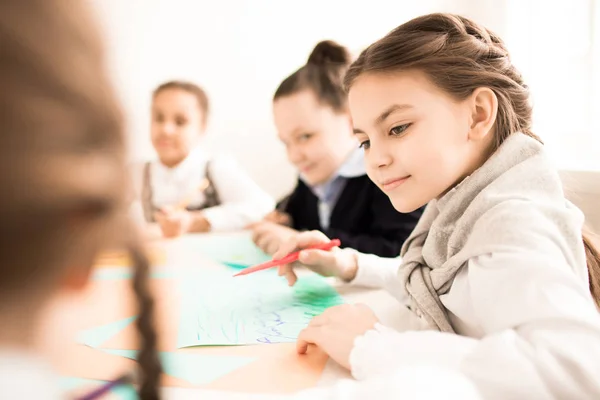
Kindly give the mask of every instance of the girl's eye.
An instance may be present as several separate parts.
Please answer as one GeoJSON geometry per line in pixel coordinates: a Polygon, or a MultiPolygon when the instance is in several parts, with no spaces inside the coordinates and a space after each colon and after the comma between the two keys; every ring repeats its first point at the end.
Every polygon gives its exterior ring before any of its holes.
{"type": "Polygon", "coordinates": [[[370,145],[370,141],[368,140],[364,140],[366,141],[361,142],[359,146],[359,148],[368,149],[370,145]]]}
{"type": "Polygon", "coordinates": [[[312,136],[312,134],[303,134],[299,136],[298,139],[301,142],[305,142],[311,138],[312,136]]]}
{"type": "Polygon", "coordinates": [[[392,128],[390,131],[390,135],[393,136],[398,136],[402,135],[411,124],[403,124],[405,125],[400,125],[392,128]]]}

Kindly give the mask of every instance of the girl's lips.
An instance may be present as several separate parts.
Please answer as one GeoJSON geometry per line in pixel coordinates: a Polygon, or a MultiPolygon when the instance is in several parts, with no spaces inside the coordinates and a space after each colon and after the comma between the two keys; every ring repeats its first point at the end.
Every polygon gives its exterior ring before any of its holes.
{"type": "Polygon", "coordinates": [[[382,190],[387,192],[392,190],[398,187],[408,180],[410,176],[411,175],[399,178],[393,178],[385,181],[381,183],[382,190]]]}

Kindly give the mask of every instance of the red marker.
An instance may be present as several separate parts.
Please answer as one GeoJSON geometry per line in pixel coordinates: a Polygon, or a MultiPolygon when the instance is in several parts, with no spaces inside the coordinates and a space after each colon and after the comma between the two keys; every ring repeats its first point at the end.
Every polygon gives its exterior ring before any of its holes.
{"type": "MultiPolygon", "coordinates": [[[[234,277],[238,276],[245,275],[255,272],[287,264],[294,262],[298,260],[300,251],[289,254],[289,255],[279,260],[272,260],[262,264],[247,268],[238,273],[234,275],[234,277]]],[[[329,250],[335,247],[340,246],[341,243],[339,239],[334,239],[330,241],[331,242],[311,246],[303,250],[329,250]]]]}

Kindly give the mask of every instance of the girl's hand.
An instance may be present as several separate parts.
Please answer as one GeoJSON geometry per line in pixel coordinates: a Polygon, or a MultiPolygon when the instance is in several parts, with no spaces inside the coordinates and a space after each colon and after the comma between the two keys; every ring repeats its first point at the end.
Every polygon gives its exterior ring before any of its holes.
{"type": "MultiPolygon", "coordinates": [[[[328,251],[318,250],[302,250],[317,244],[327,243],[331,240],[320,231],[309,231],[297,234],[282,244],[273,256],[274,259],[280,259],[295,251],[301,250],[298,261],[313,271],[323,276],[328,277],[333,276],[348,282],[354,279],[358,268],[355,253],[350,250],[343,250],[337,247],[328,251]]],[[[286,277],[290,286],[294,285],[297,279],[294,269],[297,263],[284,265],[279,267],[279,275],[286,277]]]]}
{"type": "Polygon", "coordinates": [[[264,221],[272,222],[281,225],[289,227],[293,226],[292,225],[292,220],[290,215],[284,212],[278,211],[279,210],[274,210],[268,214],[264,217],[264,221]]]}
{"type": "Polygon", "coordinates": [[[180,236],[189,231],[193,221],[192,215],[189,211],[183,210],[162,209],[162,210],[155,213],[155,218],[161,229],[162,233],[165,238],[172,238],[180,236]]]}
{"type": "Polygon", "coordinates": [[[295,230],[272,222],[263,221],[254,225],[252,228],[253,232],[253,236],[252,238],[254,242],[261,250],[270,255],[275,253],[282,243],[292,240],[299,232],[295,230]]]}
{"type": "Polygon", "coordinates": [[[319,347],[333,359],[345,368],[350,369],[349,357],[354,345],[355,339],[374,327],[379,321],[371,309],[365,305],[361,304],[352,305],[350,304],[346,304],[328,308],[324,313],[312,319],[307,328],[301,331],[297,340],[297,352],[304,355],[308,350],[309,345],[315,345],[319,347]]]}

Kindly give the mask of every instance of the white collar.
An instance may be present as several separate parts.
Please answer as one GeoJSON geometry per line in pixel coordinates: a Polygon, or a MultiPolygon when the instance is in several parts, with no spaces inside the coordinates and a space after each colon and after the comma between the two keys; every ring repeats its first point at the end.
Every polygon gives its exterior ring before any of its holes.
{"type": "Polygon", "coordinates": [[[198,146],[190,151],[187,157],[174,167],[168,167],[163,164],[159,160],[155,163],[157,172],[163,175],[172,176],[178,176],[185,175],[188,171],[192,170],[195,172],[197,172],[198,165],[205,162],[207,158],[206,154],[198,146]]]}

